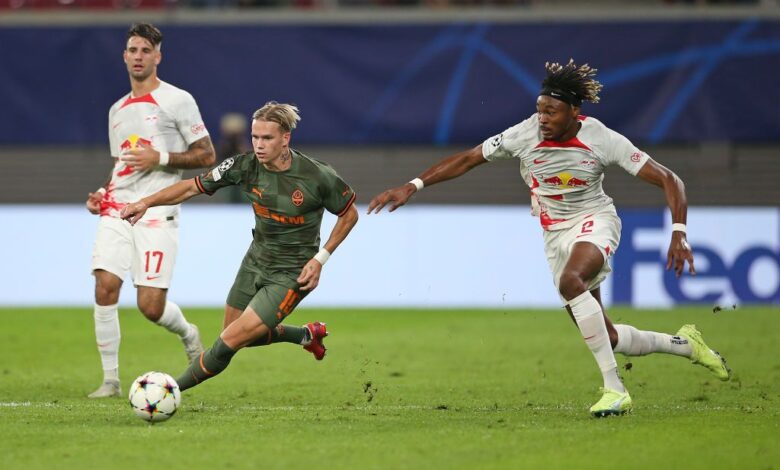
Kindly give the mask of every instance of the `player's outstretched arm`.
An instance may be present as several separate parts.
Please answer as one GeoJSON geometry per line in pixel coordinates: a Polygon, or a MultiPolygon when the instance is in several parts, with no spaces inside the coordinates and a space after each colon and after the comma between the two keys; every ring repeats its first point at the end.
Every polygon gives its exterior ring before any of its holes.
{"type": "Polygon", "coordinates": [[[297,280],[300,285],[302,290],[312,290],[318,286],[322,268],[326,260],[346,238],[359,219],[357,210],[353,204],[345,213],[338,217],[329,237],[322,249],[316,256],[307,262],[297,280]]]}
{"type": "Polygon", "coordinates": [[[205,136],[189,145],[188,149],[184,152],[179,152],[161,153],[149,145],[143,144],[139,144],[139,148],[131,149],[127,151],[121,156],[121,160],[134,170],[139,171],[145,171],[153,168],[159,165],[164,165],[172,168],[183,169],[194,169],[212,166],[216,160],[215,151],[211,140],[209,136],[205,136]]]}
{"type": "Polygon", "coordinates": [[[672,236],[667,256],[667,270],[673,267],[677,278],[681,275],[687,260],[690,274],[695,275],[694,261],[691,247],[687,240],[685,225],[687,217],[687,201],[684,184],[676,174],[664,166],[649,158],[637,174],[642,180],[663,188],[669,208],[670,208],[673,222],[680,230],[673,229],[672,236]]]}
{"type": "Polygon", "coordinates": [[[173,205],[178,204],[191,198],[196,195],[201,194],[197,187],[194,179],[189,179],[178,182],[159,191],[136,202],[129,204],[123,208],[120,214],[121,218],[129,221],[134,226],[143,216],[148,208],[163,205],[173,205]]]}
{"type": "MultiPolygon", "coordinates": [[[[471,149],[453,155],[442,160],[426,170],[418,178],[425,187],[461,176],[475,167],[486,162],[482,154],[482,146],[479,145],[471,149]]],[[[389,213],[406,204],[413,194],[419,189],[412,181],[403,185],[389,189],[375,196],[369,204],[367,214],[378,213],[387,205],[389,213]]]]}

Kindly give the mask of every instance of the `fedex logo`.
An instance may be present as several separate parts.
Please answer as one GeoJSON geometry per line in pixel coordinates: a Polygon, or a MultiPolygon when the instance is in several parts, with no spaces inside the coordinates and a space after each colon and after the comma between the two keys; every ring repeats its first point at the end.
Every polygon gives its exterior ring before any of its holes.
{"type": "Polygon", "coordinates": [[[647,210],[621,211],[620,215],[623,222],[620,246],[613,260],[614,271],[611,277],[613,303],[643,305],[642,296],[649,302],[673,304],[699,303],[712,304],[722,302],[780,304],[780,211],[773,209],[720,208],[715,209],[690,209],[688,215],[688,239],[693,248],[696,277],[686,273],[678,279],[672,271],[665,271],[667,252],[670,239],[670,223],[663,210],[647,210]],[[750,228],[761,226],[760,232],[750,228]]]}

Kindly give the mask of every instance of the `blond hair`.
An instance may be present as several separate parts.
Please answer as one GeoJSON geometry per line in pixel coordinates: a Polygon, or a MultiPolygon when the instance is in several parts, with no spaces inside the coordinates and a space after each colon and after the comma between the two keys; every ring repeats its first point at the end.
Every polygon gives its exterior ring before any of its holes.
{"type": "Polygon", "coordinates": [[[265,105],[254,112],[252,116],[252,120],[258,120],[277,123],[285,132],[290,132],[297,127],[297,124],[300,120],[299,111],[297,107],[291,104],[279,103],[275,101],[268,101],[265,105]]]}

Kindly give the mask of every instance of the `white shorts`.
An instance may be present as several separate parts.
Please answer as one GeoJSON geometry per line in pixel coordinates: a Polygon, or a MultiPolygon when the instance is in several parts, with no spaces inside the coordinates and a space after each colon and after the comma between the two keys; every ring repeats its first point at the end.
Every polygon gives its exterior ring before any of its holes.
{"type": "Polygon", "coordinates": [[[91,267],[92,271],[99,269],[107,271],[123,279],[129,271],[135,285],[166,289],[170,286],[178,248],[178,222],[174,219],[151,225],[144,225],[140,221],[135,227],[123,220],[103,215],[100,219],[93,251],[91,267]]]}
{"type": "MultiPolygon", "coordinates": [[[[570,228],[544,232],[545,252],[552,273],[555,286],[559,289],[559,281],[572,249],[575,243],[588,242],[596,246],[603,255],[604,263],[601,270],[590,282],[588,286],[589,291],[597,288],[611,271],[610,260],[618,248],[622,224],[613,206],[609,207],[585,218],[570,228]]],[[[568,302],[564,298],[564,303],[568,302]]]]}

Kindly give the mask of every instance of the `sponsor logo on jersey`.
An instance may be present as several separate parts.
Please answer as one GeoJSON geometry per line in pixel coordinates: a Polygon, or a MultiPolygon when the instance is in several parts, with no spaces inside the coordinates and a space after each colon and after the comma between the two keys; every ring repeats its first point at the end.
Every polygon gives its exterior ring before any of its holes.
{"type": "Polygon", "coordinates": [[[196,135],[205,131],[206,129],[204,124],[202,123],[198,123],[200,124],[196,124],[192,125],[190,129],[192,134],[196,134],[196,135]]]}
{"type": "Polygon", "coordinates": [[[587,180],[580,179],[573,176],[566,172],[564,172],[553,176],[547,177],[542,177],[541,180],[543,183],[556,186],[560,188],[564,188],[583,187],[588,185],[587,180]]]}
{"type": "Polygon", "coordinates": [[[149,124],[153,124],[157,122],[159,118],[158,117],[156,114],[151,114],[153,115],[146,116],[144,119],[144,121],[148,122],[149,124]]]}
{"type": "Polygon", "coordinates": [[[584,167],[585,168],[594,168],[597,164],[596,160],[589,159],[585,159],[580,162],[580,166],[584,167]]]}
{"type": "MultiPolygon", "coordinates": [[[[141,137],[136,134],[132,134],[120,144],[120,153],[125,153],[129,150],[139,148],[140,146],[151,147],[153,143],[149,140],[141,137]]],[[[134,171],[132,167],[126,164],[125,167],[117,173],[117,177],[123,177],[132,174],[134,171]]]]}
{"type": "Polygon", "coordinates": [[[255,214],[259,217],[273,220],[281,224],[300,225],[305,224],[305,219],[303,215],[297,216],[289,216],[273,212],[267,207],[261,205],[254,201],[252,204],[255,214]]]}
{"type": "Polygon", "coordinates": [[[124,152],[128,150],[139,148],[141,145],[149,147],[152,145],[151,141],[147,139],[141,137],[136,134],[132,134],[120,144],[120,152],[124,152]]]}
{"type": "Polygon", "coordinates": [[[642,156],[642,153],[640,152],[634,152],[631,156],[630,158],[632,162],[637,163],[641,160],[642,156]]]}
{"type": "Polygon", "coordinates": [[[302,205],[304,201],[304,194],[300,189],[296,189],[292,194],[291,198],[293,203],[296,207],[298,207],[302,205]]]}
{"type": "Polygon", "coordinates": [[[538,165],[539,164],[546,163],[547,161],[548,160],[543,160],[535,159],[534,158],[533,163],[538,165]]]}

